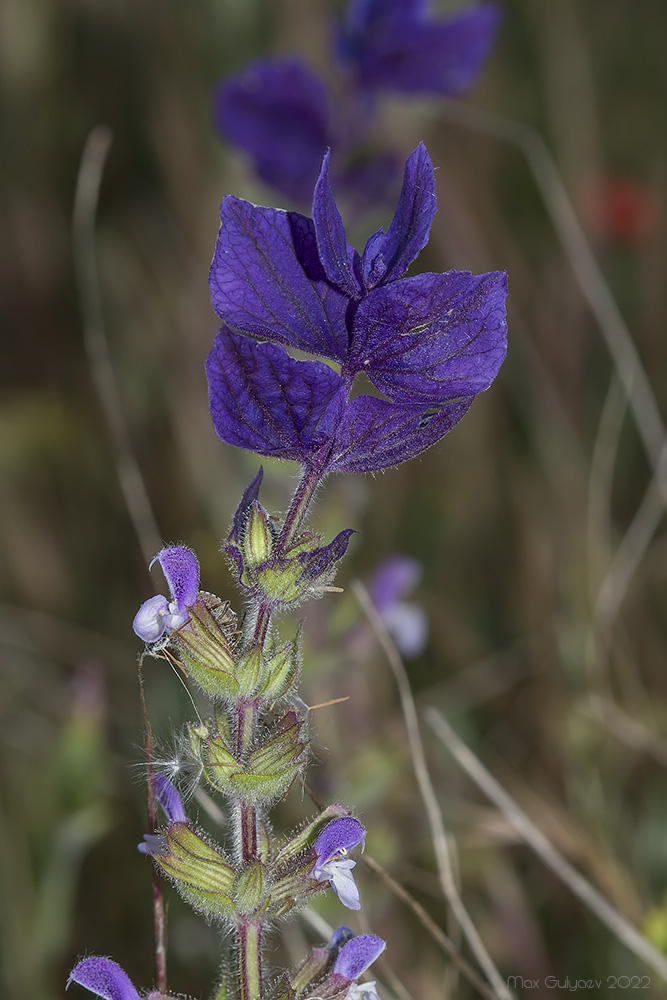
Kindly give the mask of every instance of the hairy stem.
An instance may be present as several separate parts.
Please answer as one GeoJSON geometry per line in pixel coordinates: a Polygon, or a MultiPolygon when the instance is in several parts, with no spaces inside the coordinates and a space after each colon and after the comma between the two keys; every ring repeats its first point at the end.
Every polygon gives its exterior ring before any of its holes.
{"type": "MultiPolygon", "coordinates": [[[[237,948],[240,1000],[261,1000],[262,966],[261,941],[263,921],[261,915],[248,920],[241,920],[237,927],[237,948]]],[[[285,518],[276,548],[276,556],[289,548],[299,531],[321,480],[326,455],[321,461],[314,464],[305,471],[293,497],[285,518]]],[[[246,864],[257,858],[257,811],[255,805],[243,799],[239,799],[237,813],[239,849],[242,863],[246,864]]],[[[258,702],[241,702],[237,708],[236,751],[237,757],[240,761],[254,743],[257,728],[258,702]]],[[[250,646],[263,650],[270,631],[273,607],[268,601],[258,601],[254,609],[250,646]]]]}
{"type": "Polygon", "coordinates": [[[237,930],[238,963],[240,996],[241,1000],[261,1000],[262,992],[261,936],[262,930],[261,920],[255,919],[240,923],[237,930]]]}

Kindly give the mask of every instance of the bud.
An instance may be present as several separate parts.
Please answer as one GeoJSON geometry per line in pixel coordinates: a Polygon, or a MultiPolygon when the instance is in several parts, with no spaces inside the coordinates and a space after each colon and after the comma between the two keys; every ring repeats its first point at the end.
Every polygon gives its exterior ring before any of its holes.
{"type": "Polygon", "coordinates": [[[273,531],[268,513],[256,499],[250,506],[250,512],[243,531],[243,546],[244,564],[246,569],[252,569],[270,558],[274,543],[273,531]]]}
{"type": "Polygon", "coordinates": [[[222,601],[213,595],[201,592],[189,609],[190,617],[187,628],[174,632],[172,637],[180,652],[185,670],[207,693],[233,699],[238,693],[239,686],[234,674],[235,669],[234,650],[237,641],[236,616],[232,611],[228,602],[222,601]]]}
{"type": "Polygon", "coordinates": [[[284,697],[298,679],[301,670],[302,658],[302,635],[303,625],[300,624],[294,639],[289,642],[274,649],[266,664],[266,682],[260,693],[267,700],[273,701],[284,697]]]}
{"type": "Polygon", "coordinates": [[[240,657],[236,669],[236,676],[238,684],[239,693],[242,698],[252,697],[262,685],[265,675],[265,660],[259,647],[253,647],[240,657]]]}
{"type": "Polygon", "coordinates": [[[193,907],[210,917],[219,916],[230,916],[235,912],[232,897],[234,886],[234,871],[224,855],[208,844],[185,822],[172,823],[164,837],[165,853],[153,854],[154,859],[163,872],[172,879],[181,893],[193,907]]]}

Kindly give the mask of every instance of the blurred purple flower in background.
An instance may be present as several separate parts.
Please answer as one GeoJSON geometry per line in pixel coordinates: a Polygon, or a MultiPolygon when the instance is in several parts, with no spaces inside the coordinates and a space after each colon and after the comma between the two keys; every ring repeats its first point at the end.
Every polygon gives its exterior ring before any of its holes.
{"type": "Polygon", "coordinates": [[[424,609],[417,604],[403,601],[404,597],[410,594],[420,581],[422,576],[422,566],[417,560],[403,555],[397,555],[389,558],[380,565],[373,577],[370,588],[371,597],[384,624],[402,655],[407,658],[416,657],[423,651],[428,640],[428,621],[424,609]]]}
{"type": "Polygon", "coordinates": [[[460,94],[473,86],[491,50],[500,22],[500,12],[496,4],[484,3],[474,5],[462,13],[444,18],[433,18],[428,0],[351,0],[338,35],[337,52],[340,62],[352,72],[354,85],[358,89],[379,90],[452,96],[460,94]]]}
{"type": "Polygon", "coordinates": [[[336,182],[339,189],[366,208],[386,201],[400,168],[392,156],[374,153],[365,148],[376,110],[377,95],[382,91],[452,97],[472,88],[493,46],[501,17],[497,5],[483,2],[448,18],[433,18],[427,0],[351,0],[337,31],[334,47],[335,67],[345,76],[337,90],[338,98],[331,96],[323,79],[296,57],[254,61],[239,73],[219,83],[214,95],[214,111],[217,128],[227,140],[251,157],[256,175],[292,200],[307,204],[326,148],[331,148],[337,156],[336,182]]]}
{"type": "Polygon", "coordinates": [[[506,355],[506,275],[499,271],[475,277],[468,272],[427,273],[407,278],[401,277],[426,244],[436,207],[433,168],[426,148],[421,143],[406,162],[403,185],[394,216],[386,232],[381,227],[368,241],[361,256],[346,241],[342,220],[329,186],[327,154],[314,193],[313,220],[297,213],[258,207],[232,196],[223,199],[218,239],[210,274],[212,303],[223,324],[207,361],[211,415],[218,435],[227,443],[266,455],[295,460],[322,471],[369,472],[391,467],[424,451],[448,432],[465,415],[475,395],[489,387],[506,355]],[[362,375],[384,396],[350,395],[357,376],[362,375]],[[340,371],[318,361],[292,359],[286,346],[333,361],[340,371]]]}

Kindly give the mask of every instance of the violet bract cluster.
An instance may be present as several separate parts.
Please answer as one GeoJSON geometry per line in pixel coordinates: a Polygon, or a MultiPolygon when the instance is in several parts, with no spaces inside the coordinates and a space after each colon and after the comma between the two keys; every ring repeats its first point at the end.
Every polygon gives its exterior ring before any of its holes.
{"type": "Polygon", "coordinates": [[[446,17],[436,17],[428,0],[350,0],[331,37],[333,87],[297,57],[260,59],[221,83],[215,91],[215,116],[221,134],[250,157],[257,175],[289,198],[307,204],[326,148],[331,148],[336,156],[336,182],[361,211],[384,202],[399,173],[394,154],[369,150],[367,139],[377,112],[379,99],[385,92],[406,96],[452,97],[465,93],[474,85],[493,45],[500,21],[500,8],[493,3],[478,3],[446,17]]]}
{"type": "MultiPolygon", "coordinates": [[[[199,562],[187,546],[166,546],[157,556],[170,593],[145,600],[132,625],[151,653],[167,652],[210,703],[205,719],[187,726],[179,768],[223,800],[229,834],[224,844],[215,841],[190,817],[177,788],[162,774],[155,775],[152,788],[165,820],[138,847],[198,913],[224,931],[230,946],[222,967],[217,1000],[378,1000],[375,982],[362,978],[386,945],[375,935],[357,935],[344,926],[292,971],[267,969],[267,939],[278,923],[326,890],[336,894],[340,905],[355,912],[364,905],[354,878],[352,852],[363,850],[366,832],[353,810],[335,802],[298,830],[278,836],[270,825],[271,808],[303,774],[310,760],[308,727],[297,691],[302,662],[301,627],[287,640],[278,637],[275,622],[282,612],[326,591],[353,532],[345,528],[331,542],[306,527],[306,517],[317,487],[332,472],[377,472],[411,458],[444,437],[494,379],[506,353],[505,274],[456,272],[404,275],[427,242],[436,206],[433,166],[421,143],[406,162],[402,191],[391,223],[371,236],[360,254],[347,243],[341,218],[329,184],[329,153],[324,156],[314,194],[312,218],[225,197],[210,278],[213,306],[223,323],[207,362],[212,420],[219,435],[228,444],[301,464],[302,476],[284,519],[274,519],[260,502],[261,468],[244,492],[223,546],[247,602],[242,628],[229,603],[200,588],[199,562]],[[307,360],[294,358],[290,351],[306,353],[307,360]]],[[[91,956],[74,967],[70,979],[107,1000],[137,1000],[138,992],[122,969],[110,959],[91,956]]],[[[387,617],[414,578],[415,567],[403,562],[377,588],[387,617]]],[[[147,995],[153,1000],[170,997],[164,988],[147,995]]]]}

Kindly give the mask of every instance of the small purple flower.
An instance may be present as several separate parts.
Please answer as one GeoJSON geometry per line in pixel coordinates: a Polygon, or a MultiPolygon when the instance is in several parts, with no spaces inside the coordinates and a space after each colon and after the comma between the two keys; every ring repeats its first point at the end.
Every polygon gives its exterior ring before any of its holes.
{"type": "Polygon", "coordinates": [[[404,601],[403,597],[410,593],[419,582],[422,575],[422,567],[418,561],[407,556],[397,555],[384,560],[376,572],[371,583],[370,592],[374,604],[387,630],[393,638],[402,655],[409,658],[417,656],[425,649],[428,638],[428,621],[423,608],[416,604],[404,601]]]}
{"type": "MultiPolygon", "coordinates": [[[[173,784],[164,775],[156,775],[154,779],[154,787],[156,798],[166,817],[170,826],[174,823],[188,823],[181,799],[173,784]]],[[[142,843],[137,845],[138,851],[151,856],[157,854],[161,855],[168,851],[165,836],[158,834],[145,834],[142,843]]]]}
{"type": "Polygon", "coordinates": [[[344,18],[338,41],[338,56],[352,73],[356,87],[367,90],[387,90],[405,93],[421,93],[453,96],[461,93],[473,86],[492,47],[500,21],[500,10],[495,4],[485,3],[474,5],[462,13],[442,19],[432,17],[427,0],[351,0],[344,18]]]}
{"type": "Polygon", "coordinates": [[[390,226],[371,235],[361,256],[347,243],[342,221],[329,185],[327,154],[314,193],[312,220],[297,213],[258,207],[231,196],[222,201],[220,230],[210,274],[212,302],[223,324],[207,362],[211,414],[218,435],[228,443],[267,455],[296,460],[307,466],[316,463],[324,471],[370,472],[400,464],[434,444],[462,418],[476,394],[489,387],[506,355],[506,275],[499,271],[475,277],[468,272],[429,273],[407,278],[401,277],[426,244],[436,207],[433,166],[422,143],[407,160],[401,194],[390,226]],[[383,396],[350,395],[356,376],[364,375],[383,396]],[[319,361],[293,359],[284,348],[293,348],[337,363],[340,372],[319,361]]]}
{"type": "Polygon", "coordinates": [[[165,547],[150,563],[151,568],[155,561],[159,561],[170,590],[171,601],[162,595],[157,595],[144,602],[134,618],[132,627],[136,635],[146,642],[155,642],[161,637],[166,629],[177,630],[187,623],[189,619],[188,608],[196,602],[199,586],[199,566],[195,555],[185,547],[165,547]]]}
{"type": "MultiPolygon", "coordinates": [[[[385,942],[380,938],[370,935],[361,935],[350,939],[339,949],[333,969],[334,976],[339,976],[351,983],[345,996],[345,1000],[380,1000],[376,990],[376,985],[375,981],[360,983],[353,982],[363,974],[385,949],[385,942]]],[[[340,927],[335,933],[334,937],[342,930],[348,930],[340,927]]]]}
{"type": "Polygon", "coordinates": [[[317,881],[329,881],[340,900],[347,908],[355,910],[361,909],[359,895],[351,870],[357,864],[347,857],[350,850],[364,843],[365,831],[360,822],[352,817],[341,817],[330,822],[319,835],[314,845],[318,860],[311,874],[317,881]]]}
{"type": "Polygon", "coordinates": [[[122,968],[110,959],[101,957],[90,957],[78,963],[71,972],[66,985],[67,989],[72,982],[78,983],[104,1000],[140,1000],[140,996],[127,975],[122,968]]]}

